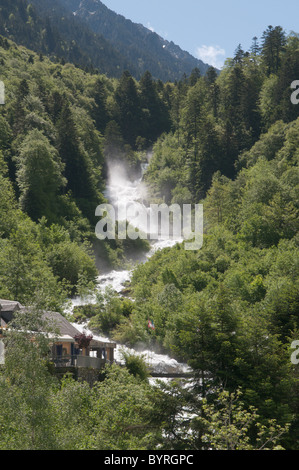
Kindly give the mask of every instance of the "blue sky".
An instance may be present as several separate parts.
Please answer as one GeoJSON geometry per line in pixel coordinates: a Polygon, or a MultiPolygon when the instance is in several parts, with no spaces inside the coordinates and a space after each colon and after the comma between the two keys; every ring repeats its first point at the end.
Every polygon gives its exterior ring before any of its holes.
{"type": "Polygon", "coordinates": [[[239,43],[241,43],[244,50],[249,50],[254,36],[261,37],[264,30],[270,25],[274,26],[281,25],[288,34],[291,30],[299,33],[299,24],[298,20],[299,6],[298,0],[192,0],[101,0],[107,7],[135,22],[140,23],[156,32],[166,39],[177,44],[184,50],[212,65],[220,68],[223,64],[225,59],[232,56],[239,43]]]}

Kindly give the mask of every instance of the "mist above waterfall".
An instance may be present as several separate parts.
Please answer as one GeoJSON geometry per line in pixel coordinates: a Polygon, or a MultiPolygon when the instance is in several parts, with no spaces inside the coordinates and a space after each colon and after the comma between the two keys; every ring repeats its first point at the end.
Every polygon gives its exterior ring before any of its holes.
{"type": "Polygon", "coordinates": [[[153,245],[158,242],[162,248],[165,241],[165,246],[171,246],[177,241],[182,241],[182,223],[185,223],[185,209],[182,217],[181,207],[177,204],[173,204],[170,208],[165,204],[151,204],[149,192],[148,188],[143,178],[149,163],[141,163],[139,166],[140,170],[137,175],[131,172],[130,167],[126,166],[124,162],[112,160],[108,165],[108,174],[106,190],[104,194],[109,204],[108,206],[99,206],[99,212],[96,214],[105,216],[98,225],[96,230],[97,236],[101,239],[110,238],[115,236],[115,222],[118,222],[117,229],[119,239],[126,239],[136,240],[137,238],[151,240],[153,245]]]}
{"type": "Polygon", "coordinates": [[[132,171],[124,162],[113,160],[108,163],[108,175],[106,187],[105,196],[110,204],[117,207],[117,204],[126,205],[136,202],[144,203],[148,197],[148,190],[146,185],[143,181],[144,172],[146,168],[146,164],[141,164],[140,167],[139,175],[136,174],[136,171],[132,171]]]}

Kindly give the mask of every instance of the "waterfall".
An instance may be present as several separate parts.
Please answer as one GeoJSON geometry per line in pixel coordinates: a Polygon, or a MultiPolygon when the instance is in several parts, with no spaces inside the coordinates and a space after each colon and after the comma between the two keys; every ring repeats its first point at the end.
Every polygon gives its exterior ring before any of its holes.
{"type": "MultiPolygon", "coordinates": [[[[147,198],[147,187],[143,180],[148,164],[141,164],[141,174],[135,181],[131,181],[123,164],[119,162],[115,162],[109,165],[108,178],[105,194],[106,198],[111,205],[120,207],[128,204],[143,203],[147,198]]],[[[191,369],[185,364],[180,364],[174,359],[166,355],[160,355],[148,350],[144,350],[139,354],[143,355],[150,368],[157,373],[186,373],[191,369]]],[[[132,270],[112,270],[107,273],[99,275],[97,279],[98,289],[104,292],[107,287],[111,286],[113,290],[119,293],[124,289],[124,284],[131,279],[132,270]]],[[[167,247],[171,247],[181,240],[171,240],[168,239],[155,241],[151,244],[151,248],[146,257],[150,258],[156,251],[167,247]]],[[[133,353],[137,352],[122,345],[117,345],[116,355],[115,355],[117,362],[122,362],[122,350],[133,353]]],[[[90,298],[86,299],[80,298],[76,298],[72,300],[73,306],[82,305],[88,303],[94,303],[96,299],[90,298]]],[[[76,328],[83,330],[88,332],[88,325],[81,325],[75,324],[76,328]]],[[[95,339],[110,341],[106,338],[101,338],[94,335],[95,339]]],[[[144,227],[137,227],[141,229],[144,227]]]]}

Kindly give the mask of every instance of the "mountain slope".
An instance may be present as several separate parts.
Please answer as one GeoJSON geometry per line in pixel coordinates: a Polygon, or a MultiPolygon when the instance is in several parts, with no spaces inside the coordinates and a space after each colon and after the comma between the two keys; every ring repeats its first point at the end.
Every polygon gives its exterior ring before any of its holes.
{"type": "Polygon", "coordinates": [[[59,58],[90,70],[96,69],[110,77],[120,77],[124,70],[128,70],[138,80],[148,69],[154,78],[166,81],[180,80],[184,74],[189,75],[194,68],[199,68],[203,75],[209,67],[182,50],[172,42],[167,41],[141,25],[136,24],[113,12],[98,0],[20,0],[0,0],[0,34],[36,52],[45,54],[54,59],[59,58]]]}
{"type": "Polygon", "coordinates": [[[36,52],[47,55],[52,58],[58,58],[92,70],[96,67],[102,73],[115,77],[119,77],[125,68],[130,68],[134,74],[134,68],[103,36],[96,34],[79,18],[75,18],[73,14],[68,12],[57,0],[32,0],[29,4],[29,0],[16,0],[12,2],[8,0],[0,0],[0,34],[36,52]]]}
{"type": "Polygon", "coordinates": [[[60,0],[61,4],[73,12],[74,16],[82,18],[95,33],[103,35],[121,54],[125,58],[137,69],[137,79],[148,69],[154,78],[165,80],[179,80],[185,72],[188,76],[194,68],[198,68],[204,75],[209,66],[183,50],[172,42],[167,41],[157,34],[151,31],[140,24],[136,24],[106,7],[100,0],[60,0]]]}

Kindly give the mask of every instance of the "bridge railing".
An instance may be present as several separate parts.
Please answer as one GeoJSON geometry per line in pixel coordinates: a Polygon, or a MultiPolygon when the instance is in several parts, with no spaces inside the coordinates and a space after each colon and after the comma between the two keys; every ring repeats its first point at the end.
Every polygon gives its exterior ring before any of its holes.
{"type": "Polygon", "coordinates": [[[51,358],[52,362],[54,363],[56,368],[63,367],[69,367],[88,368],[101,369],[110,361],[100,358],[87,356],[75,355],[66,355],[62,356],[55,356],[51,358]]]}

